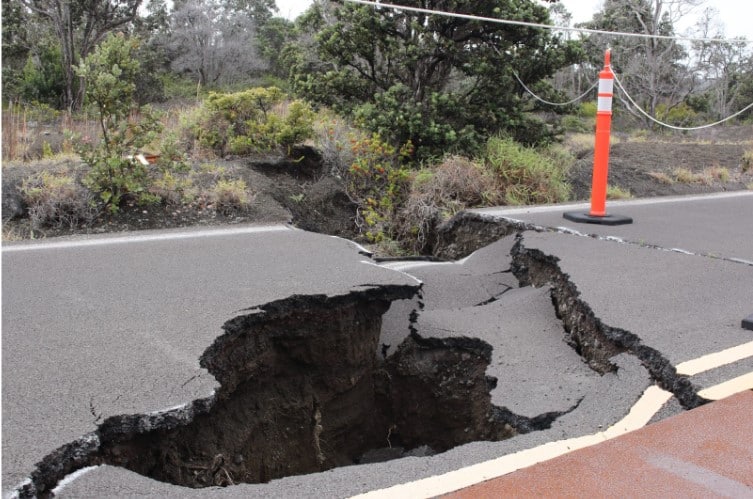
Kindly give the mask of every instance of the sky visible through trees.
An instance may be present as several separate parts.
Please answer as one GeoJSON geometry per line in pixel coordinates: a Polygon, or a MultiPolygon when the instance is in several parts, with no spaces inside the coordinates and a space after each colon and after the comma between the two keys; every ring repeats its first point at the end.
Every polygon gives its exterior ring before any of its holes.
{"type": "MultiPolygon", "coordinates": [[[[753,39],[753,26],[750,21],[753,17],[753,3],[736,0],[713,0],[698,9],[698,15],[707,7],[712,7],[718,10],[720,20],[724,23],[725,33],[728,37],[740,36],[753,39]]],[[[590,20],[592,16],[603,4],[603,0],[565,0],[561,3],[572,13],[575,22],[582,22],[590,20]]],[[[292,19],[305,10],[311,4],[311,0],[276,0],[280,16],[292,19]]],[[[393,3],[400,4],[398,0],[393,3]]]]}

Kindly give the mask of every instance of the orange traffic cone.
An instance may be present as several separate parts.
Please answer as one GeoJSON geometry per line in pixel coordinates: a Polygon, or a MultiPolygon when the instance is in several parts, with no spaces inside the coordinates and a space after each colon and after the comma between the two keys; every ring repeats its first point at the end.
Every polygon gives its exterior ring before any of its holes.
{"type": "Polygon", "coordinates": [[[614,78],[611,68],[611,52],[609,48],[605,53],[604,67],[599,76],[594,158],[594,164],[592,177],[591,206],[590,212],[586,213],[576,212],[567,212],[563,214],[564,218],[579,223],[590,223],[608,225],[617,225],[633,223],[631,218],[617,215],[607,215],[606,210],[606,202],[608,170],[614,78]]]}

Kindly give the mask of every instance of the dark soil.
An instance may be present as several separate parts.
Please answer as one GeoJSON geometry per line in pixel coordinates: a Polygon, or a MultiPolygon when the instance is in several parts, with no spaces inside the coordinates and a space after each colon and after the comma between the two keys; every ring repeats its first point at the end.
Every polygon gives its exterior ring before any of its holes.
{"type": "MultiPolygon", "coordinates": [[[[753,126],[726,128],[726,135],[719,132],[707,132],[702,136],[682,138],[664,137],[649,141],[634,141],[620,140],[619,135],[610,148],[609,169],[609,184],[630,192],[632,196],[640,198],[670,195],[696,194],[746,189],[753,181],[753,167],[744,172],[743,159],[745,152],[753,150],[753,126]],[[698,176],[692,181],[677,179],[677,169],[685,169],[698,176]],[[728,173],[728,179],[724,176],[723,169],[728,173]]],[[[590,151],[577,161],[569,176],[575,199],[582,200],[590,197],[594,153],[590,151]]]]}

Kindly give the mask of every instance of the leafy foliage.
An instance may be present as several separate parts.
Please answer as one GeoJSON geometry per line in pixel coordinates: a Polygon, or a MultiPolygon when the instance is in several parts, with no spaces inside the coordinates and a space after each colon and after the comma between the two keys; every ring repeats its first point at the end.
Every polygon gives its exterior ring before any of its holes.
{"type": "Polygon", "coordinates": [[[346,175],[346,187],[351,198],[359,205],[358,216],[361,229],[369,241],[378,243],[394,237],[392,221],[397,211],[407,196],[410,178],[410,170],[404,164],[413,154],[412,145],[409,141],[399,151],[385,142],[375,133],[370,137],[352,141],[351,148],[354,160],[346,175]]]}
{"type": "Polygon", "coordinates": [[[299,100],[286,103],[284,94],[277,86],[268,88],[254,88],[241,92],[226,94],[210,94],[192,128],[194,135],[201,146],[210,149],[220,156],[224,156],[229,153],[239,155],[272,150],[279,147],[286,151],[293,145],[301,142],[313,135],[313,124],[314,114],[309,105],[299,100]]]}
{"type": "Polygon", "coordinates": [[[17,0],[30,14],[28,22],[33,20],[55,37],[61,56],[64,91],[61,97],[63,107],[78,109],[83,102],[84,89],[76,79],[76,68],[82,58],[86,58],[92,51],[108,34],[127,27],[137,16],[137,11],[143,0],[89,0],[81,2],[73,2],[69,0],[17,0]]]}
{"type": "Polygon", "coordinates": [[[566,180],[566,172],[562,165],[562,161],[557,161],[547,157],[530,148],[525,147],[508,138],[491,138],[486,146],[485,161],[488,168],[495,174],[500,191],[506,204],[515,205],[555,203],[568,200],[570,193],[569,185],[566,180]]]}
{"type": "Polygon", "coordinates": [[[156,115],[147,107],[139,109],[134,102],[135,80],[139,67],[139,62],[131,57],[137,45],[137,40],[120,35],[110,34],[106,40],[77,67],[77,74],[87,82],[87,97],[96,110],[103,139],[95,144],[90,137],[85,137],[77,144],[77,152],[91,168],[84,181],[87,186],[97,192],[112,212],[116,212],[125,195],[132,195],[144,201],[149,199],[147,189],[148,169],[132,156],[156,138],[162,127],[156,115]]]}
{"type": "Polygon", "coordinates": [[[20,96],[28,102],[38,102],[59,108],[61,104],[60,100],[64,92],[63,73],[60,50],[56,47],[43,47],[37,59],[30,56],[22,71],[22,76],[20,86],[20,96]]]}
{"type": "MultiPolygon", "coordinates": [[[[546,130],[540,127],[531,132],[525,112],[525,99],[513,75],[515,71],[528,82],[537,82],[573,60],[577,53],[574,44],[563,42],[543,30],[401,11],[344,4],[333,10],[334,21],[317,35],[319,63],[314,63],[298,51],[290,54],[294,88],[309,99],[355,116],[359,122],[397,148],[410,140],[414,145],[417,158],[440,156],[448,150],[477,151],[488,136],[504,129],[529,144],[543,140],[546,130]]],[[[547,23],[548,15],[544,7],[530,0],[472,2],[455,0],[412,0],[405,5],[494,17],[547,23]]],[[[311,26],[318,27],[326,23],[309,19],[311,26]]]]}

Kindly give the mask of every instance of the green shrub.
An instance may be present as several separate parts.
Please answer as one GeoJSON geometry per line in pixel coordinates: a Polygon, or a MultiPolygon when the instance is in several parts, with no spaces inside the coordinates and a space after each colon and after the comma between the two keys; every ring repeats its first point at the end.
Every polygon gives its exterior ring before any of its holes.
{"type": "Polygon", "coordinates": [[[26,101],[40,103],[58,108],[61,106],[61,97],[65,92],[63,69],[60,47],[46,47],[41,49],[36,59],[29,56],[26,64],[21,72],[20,94],[26,101]]]}
{"type": "Polygon", "coordinates": [[[299,100],[286,103],[284,93],[277,87],[255,88],[231,94],[210,94],[191,126],[192,131],[200,146],[210,150],[222,157],[227,154],[246,155],[255,152],[264,152],[279,148],[289,152],[290,147],[313,136],[313,126],[314,114],[309,105],[299,100]]]}
{"type": "Polygon", "coordinates": [[[46,226],[58,227],[67,226],[72,228],[81,223],[88,223],[93,219],[95,212],[89,191],[77,183],[73,177],[67,175],[55,174],[46,171],[23,180],[21,192],[28,206],[28,211],[32,227],[36,229],[46,226]]]}
{"type": "Polygon", "coordinates": [[[606,192],[607,199],[614,200],[620,200],[629,199],[633,197],[632,193],[628,189],[624,189],[618,186],[612,185],[608,185],[607,188],[607,194],[606,192]]]}
{"type": "Polygon", "coordinates": [[[657,119],[674,125],[683,126],[691,125],[694,121],[697,115],[697,114],[687,103],[682,103],[676,106],[669,107],[665,104],[659,104],[656,109],[656,113],[657,119]]]}
{"type": "Polygon", "coordinates": [[[149,193],[153,195],[163,203],[169,205],[178,205],[191,202],[196,198],[197,192],[190,177],[182,176],[177,175],[169,170],[166,170],[159,176],[151,181],[149,188],[149,193]]]}
{"type": "Polygon", "coordinates": [[[96,108],[98,123],[102,133],[102,140],[97,143],[86,137],[77,142],[77,151],[84,162],[90,166],[90,170],[84,180],[86,186],[98,193],[111,212],[117,212],[124,196],[133,196],[141,202],[153,201],[148,192],[148,169],[133,157],[141,148],[155,140],[162,128],[157,116],[148,106],[139,108],[134,99],[135,87],[134,81],[139,69],[139,63],[132,55],[139,42],[134,39],[127,39],[123,34],[110,34],[76,69],[76,74],[86,82],[86,96],[90,103],[96,108]]]}
{"type": "Polygon", "coordinates": [[[493,138],[488,141],[485,156],[485,164],[495,175],[501,193],[506,204],[514,205],[552,203],[560,202],[568,200],[570,196],[570,188],[566,180],[566,166],[557,161],[551,159],[531,148],[527,148],[508,138],[493,138]]]}
{"type": "Polygon", "coordinates": [[[561,125],[563,129],[567,132],[571,132],[584,133],[589,131],[592,126],[593,125],[588,123],[582,118],[577,116],[571,115],[567,115],[562,117],[561,121],[561,125]]]}
{"type": "Polygon", "coordinates": [[[591,101],[587,102],[581,102],[578,113],[580,117],[589,118],[595,118],[597,111],[597,103],[591,101]]]}
{"type": "Polygon", "coordinates": [[[410,178],[410,170],[402,163],[413,155],[412,145],[408,143],[397,151],[375,134],[371,137],[352,141],[351,150],[354,160],[347,172],[345,181],[348,194],[359,206],[356,222],[369,241],[378,243],[393,238],[393,219],[397,210],[407,196],[410,178]]]}

